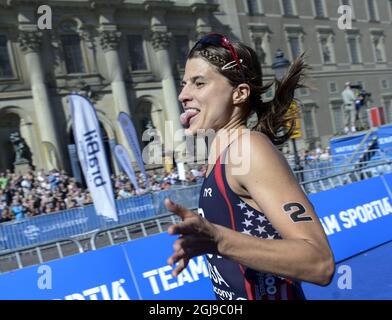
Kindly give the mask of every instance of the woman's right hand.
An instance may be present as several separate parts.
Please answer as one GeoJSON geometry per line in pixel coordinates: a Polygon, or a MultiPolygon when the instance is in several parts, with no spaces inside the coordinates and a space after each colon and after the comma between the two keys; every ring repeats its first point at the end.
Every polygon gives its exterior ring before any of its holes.
{"type": "Polygon", "coordinates": [[[219,229],[216,225],[211,223],[206,219],[179,205],[174,203],[170,199],[166,198],[164,203],[168,210],[181,217],[183,221],[168,228],[168,233],[172,235],[180,235],[173,245],[174,252],[171,257],[168,258],[168,263],[173,266],[174,264],[178,263],[172,273],[175,276],[182,272],[187,266],[191,258],[197,256],[205,254],[218,254],[218,245],[220,234],[219,229]]]}

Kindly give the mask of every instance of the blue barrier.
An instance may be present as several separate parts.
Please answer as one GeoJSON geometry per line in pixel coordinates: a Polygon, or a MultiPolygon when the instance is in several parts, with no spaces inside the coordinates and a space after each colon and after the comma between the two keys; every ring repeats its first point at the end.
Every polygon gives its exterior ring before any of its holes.
{"type": "Polygon", "coordinates": [[[386,125],[378,127],[378,133],[377,131],[379,147],[382,153],[385,158],[392,158],[392,125],[386,125]]]}
{"type": "MultiPolygon", "coordinates": [[[[352,162],[355,163],[366,149],[368,144],[373,138],[377,137],[377,143],[372,150],[374,154],[369,153],[372,159],[391,159],[392,155],[392,124],[380,126],[370,133],[367,142],[359,149],[352,162]]],[[[330,142],[331,153],[333,157],[333,162],[336,167],[343,164],[350,160],[356,150],[367,133],[368,132],[360,132],[356,134],[339,137],[331,139],[330,142]]]]}
{"type": "MultiPolygon", "coordinates": [[[[183,299],[214,299],[213,291],[208,274],[207,264],[203,257],[193,258],[186,270],[177,279],[171,276],[172,267],[167,264],[166,260],[171,254],[175,237],[163,233],[122,244],[49,262],[44,265],[25,268],[17,271],[6,273],[0,276],[0,299],[160,299],[164,300],[183,299]],[[40,288],[40,284],[47,283],[49,275],[53,289],[40,288]]],[[[392,200],[391,196],[392,174],[381,176],[311,195],[310,199],[314,206],[330,242],[335,258],[335,262],[339,262],[367,250],[392,240],[392,200]]],[[[305,291],[310,293],[310,298],[317,298],[321,288],[305,284],[305,291]]],[[[337,280],[335,275],[333,287],[337,280]]]]}
{"type": "Polygon", "coordinates": [[[164,233],[133,241],[53,261],[37,266],[28,267],[21,270],[0,275],[0,299],[31,299],[100,300],[157,300],[179,299],[183,300],[194,299],[214,299],[206,262],[203,256],[191,259],[188,266],[181,275],[176,278],[171,277],[172,266],[167,265],[166,260],[172,253],[172,247],[175,237],[164,233]]]}
{"type": "MultiPolygon", "coordinates": [[[[331,152],[333,159],[334,165],[337,166],[345,164],[352,156],[359,146],[362,141],[366,135],[366,132],[361,132],[355,135],[351,135],[335,138],[330,140],[330,144],[331,152]]],[[[366,145],[365,143],[360,149],[356,155],[352,162],[355,163],[359,158],[363,151],[365,151],[366,145]]],[[[367,140],[370,141],[371,137],[377,135],[377,132],[372,132],[367,140]]],[[[347,167],[346,169],[352,169],[347,167]]]]}
{"type": "Polygon", "coordinates": [[[61,212],[62,213],[44,215],[33,218],[10,223],[5,223],[0,225],[1,235],[1,240],[0,244],[2,250],[21,248],[32,245],[49,241],[53,239],[64,237],[65,234],[69,236],[77,234],[81,234],[97,228],[97,219],[82,208],[78,208],[61,212]]]}
{"type": "Polygon", "coordinates": [[[303,287],[306,298],[310,300],[361,300],[365,299],[380,300],[391,300],[392,294],[392,274],[390,271],[392,267],[391,259],[392,253],[392,241],[362,254],[355,256],[336,265],[336,272],[330,284],[326,287],[322,287],[307,283],[303,283],[303,287]]]}
{"type": "Polygon", "coordinates": [[[383,176],[369,179],[314,194],[308,196],[314,206],[326,233],[335,256],[335,261],[339,262],[361,252],[372,248],[388,241],[392,240],[392,200],[390,192],[390,186],[392,186],[392,174],[388,174],[383,176]]]}
{"type": "Polygon", "coordinates": [[[181,204],[189,208],[197,208],[200,185],[195,185],[188,187],[176,187],[170,190],[142,195],[120,200],[116,200],[116,205],[119,217],[119,221],[115,222],[104,217],[96,215],[95,209],[93,205],[89,205],[84,207],[28,218],[18,221],[14,221],[0,224],[0,251],[18,249],[50,241],[72,237],[93,231],[98,229],[103,230],[115,226],[138,221],[167,212],[162,200],[166,197],[169,197],[181,204]]]}
{"type": "Polygon", "coordinates": [[[111,247],[85,253],[49,262],[39,266],[34,266],[6,274],[0,276],[0,299],[4,300],[9,299],[35,299],[39,300],[60,299],[72,300],[95,299],[115,300],[127,299],[139,299],[135,285],[130,276],[129,272],[129,268],[122,246],[113,246],[111,247]]]}

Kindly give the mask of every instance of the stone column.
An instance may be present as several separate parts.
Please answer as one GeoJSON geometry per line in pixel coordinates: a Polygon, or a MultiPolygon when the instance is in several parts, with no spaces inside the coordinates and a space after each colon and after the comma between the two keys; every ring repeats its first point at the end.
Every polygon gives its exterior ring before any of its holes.
{"type": "Polygon", "coordinates": [[[165,137],[165,141],[166,147],[170,149],[175,148],[182,142],[180,139],[181,135],[179,133],[183,129],[179,120],[180,114],[180,108],[178,99],[178,95],[174,78],[168,49],[170,38],[170,34],[165,31],[152,31],[152,44],[157,56],[157,61],[159,61],[159,74],[161,78],[164,102],[167,118],[171,123],[165,126],[165,135],[170,135],[165,137]],[[177,133],[176,138],[173,142],[174,133],[177,133]]]}
{"type": "Polygon", "coordinates": [[[41,62],[40,54],[41,34],[34,31],[20,31],[18,40],[21,49],[25,57],[26,65],[30,79],[32,93],[35,111],[43,147],[44,155],[44,163],[45,169],[51,169],[55,168],[59,169],[63,168],[63,161],[62,150],[58,141],[54,114],[50,102],[48,91],[45,82],[43,70],[43,66],[41,62]]]}
{"type": "Polygon", "coordinates": [[[199,40],[200,38],[209,33],[212,32],[212,29],[209,16],[210,5],[209,5],[198,0],[199,1],[194,1],[192,5],[191,6],[193,14],[198,18],[196,18],[195,33],[195,41],[199,40]]]}
{"type": "Polygon", "coordinates": [[[119,54],[118,49],[121,33],[117,31],[101,31],[100,40],[102,49],[103,49],[107,66],[109,78],[111,83],[115,106],[117,112],[125,112],[128,114],[130,114],[126,87],[123,76],[123,71],[121,66],[119,54]]]}
{"type": "MultiPolygon", "coordinates": [[[[124,112],[128,114],[132,117],[129,105],[126,86],[123,75],[123,71],[121,65],[120,57],[118,49],[119,47],[121,32],[116,31],[112,26],[110,30],[100,30],[100,43],[104,54],[108,72],[108,76],[111,82],[112,93],[114,102],[115,114],[115,123],[117,123],[117,117],[120,112],[124,112]]],[[[124,134],[119,125],[115,127],[118,128],[116,138],[117,138],[117,142],[125,146],[129,153],[133,162],[135,158],[129,146],[124,134]]],[[[119,172],[116,160],[112,152],[116,171],[119,172]]]]}

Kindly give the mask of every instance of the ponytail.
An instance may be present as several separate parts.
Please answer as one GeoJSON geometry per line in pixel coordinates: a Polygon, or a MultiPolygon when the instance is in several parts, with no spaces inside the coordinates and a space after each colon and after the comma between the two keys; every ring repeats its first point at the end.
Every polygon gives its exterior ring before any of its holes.
{"type": "Polygon", "coordinates": [[[273,100],[271,101],[260,104],[252,103],[253,107],[252,109],[256,112],[258,118],[257,123],[253,129],[261,132],[267,135],[274,145],[282,144],[290,138],[294,130],[295,120],[298,116],[298,108],[290,109],[290,107],[294,99],[295,90],[299,88],[305,88],[303,81],[305,77],[305,71],[310,68],[304,61],[304,53],[295,60],[286,74],[281,81],[275,80],[262,89],[265,91],[273,85],[275,85],[275,94],[273,100]]]}

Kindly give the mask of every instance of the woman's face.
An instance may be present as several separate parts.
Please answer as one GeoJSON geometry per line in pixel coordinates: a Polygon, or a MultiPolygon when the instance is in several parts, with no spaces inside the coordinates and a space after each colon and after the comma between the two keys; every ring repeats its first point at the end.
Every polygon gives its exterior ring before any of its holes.
{"type": "Polygon", "coordinates": [[[181,116],[180,120],[183,125],[188,128],[184,131],[188,135],[196,135],[198,129],[212,129],[216,131],[226,126],[229,122],[232,116],[233,110],[233,88],[225,77],[218,73],[211,64],[201,58],[192,58],[187,61],[184,75],[182,83],[182,90],[178,98],[181,102],[185,112],[181,116]]]}

